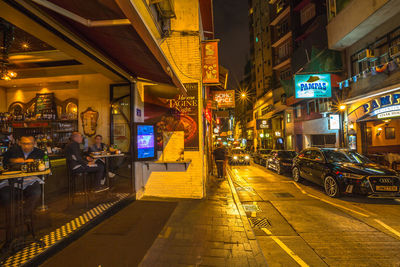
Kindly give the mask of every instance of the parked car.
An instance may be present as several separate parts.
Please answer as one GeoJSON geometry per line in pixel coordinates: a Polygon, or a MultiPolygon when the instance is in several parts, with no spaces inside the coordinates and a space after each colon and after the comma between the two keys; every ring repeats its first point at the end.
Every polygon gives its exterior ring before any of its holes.
{"type": "Polygon", "coordinates": [[[255,152],[253,157],[254,163],[256,163],[265,166],[266,158],[272,150],[270,149],[260,149],[255,152]]]}
{"type": "Polygon", "coordinates": [[[237,149],[232,149],[230,155],[229,153],[228,161],[230,165],[250,165],[250,155],[242,149],[239,149],[235,148],[237,149]]]}
{"type": "Polygon", "coordinates": [[[350,194],[352,193],[366,195],[370,197],[383,198],[395,198],[400,197],[399,191],[400,181],[399,173],[379,164],[374,163],[364,156],[356,152],[339,149],[317,148],[309,148],[302,151],[299,155],[294,158],[293,163],[292,173],[294,181],[298,182],[305,179],[320,185],[324,187],[326,194],[331,197],[338,197],[342,194],[350,194]]]}
{"type": "Polygon", "coordinates": [[[278,174],[280,174],[284,172],[290,172],[292,168],[293,158],[297,156],[297,152],[290,150],[272,150],[270,154],[268,156],[266,162],[266,168],[275,170],[278,174]]]}

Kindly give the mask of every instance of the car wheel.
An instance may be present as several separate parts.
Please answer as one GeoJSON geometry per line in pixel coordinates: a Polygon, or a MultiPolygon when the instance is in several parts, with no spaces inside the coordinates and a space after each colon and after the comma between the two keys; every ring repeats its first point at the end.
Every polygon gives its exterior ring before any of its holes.
{"type": "Polygon", "coordinates": [[[294,181],[296,182],[300,182],[302,181],[302,177],[300,176],[300,172],[298,168],[296,167],[294,167],[292,171],[292,176],[294,181]]]}
{"type": "Polygon", "coordinates": [[[276,170],[277,174],[281,174],[282,173],[280,164],[278,163],[276,166],[276,170]]]}
{"type": "Polygon", "coordinates": [[[340,187],[337,181],[334,177],[330,176],[326,176],[324,180],[324,184],[325,192],[329,197],[336,198],[340,196],[340,187]]]}

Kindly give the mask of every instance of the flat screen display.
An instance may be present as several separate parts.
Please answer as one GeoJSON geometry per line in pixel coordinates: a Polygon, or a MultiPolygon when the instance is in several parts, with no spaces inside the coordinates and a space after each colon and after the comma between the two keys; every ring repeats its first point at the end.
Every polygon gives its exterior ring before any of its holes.
{"type": "Polygon", "coordinates": [[[137,152],[136,152],[138,160],[143,159],[148,159],[155,158],[155,129],[154,125],[137,125],[137,147],[136,145],[137,152]]]}

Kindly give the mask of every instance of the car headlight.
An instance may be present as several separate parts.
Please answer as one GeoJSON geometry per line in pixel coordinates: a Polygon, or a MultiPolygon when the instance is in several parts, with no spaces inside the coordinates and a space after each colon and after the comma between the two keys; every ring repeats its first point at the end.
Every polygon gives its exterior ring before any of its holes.
{"type": "Polygon", "coordinates": [[[236,156],[234,156],[233,159],[236,160],[239,158],[236,156]]]}
{"type": "Polygon", "coordinates": [[[246,160],[249,160],[250,158],[247,154],[245,157],[246,160]]]}
{"type": "Polygon", "coordinates": [[[342,173],[342,176],[346,178],[355,179],[362,179],[365,175],[356,174],[352,173],[342,173]]]}

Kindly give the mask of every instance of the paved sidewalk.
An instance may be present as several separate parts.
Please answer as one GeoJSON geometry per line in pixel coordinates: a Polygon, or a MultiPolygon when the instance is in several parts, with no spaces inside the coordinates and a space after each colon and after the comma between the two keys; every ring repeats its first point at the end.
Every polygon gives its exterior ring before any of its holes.
{"type": "Polygon", "coordinates": [[[257,242],[252,235],[245,232],[251,230],[243,224],[242,219],[248,220],[246,218],[242,218],[238,209],[235,204],[228,182],[226,181],[216,182],[210,187],[207,198],[202,200],[181,200],[160,234],[146,254],[140,266],[256,266],[267,266],[267,265],[257,242]]]}

